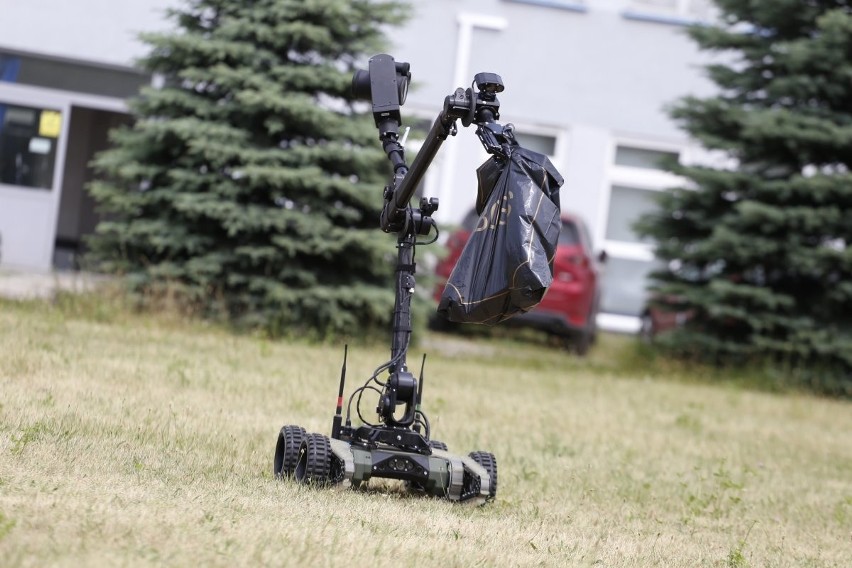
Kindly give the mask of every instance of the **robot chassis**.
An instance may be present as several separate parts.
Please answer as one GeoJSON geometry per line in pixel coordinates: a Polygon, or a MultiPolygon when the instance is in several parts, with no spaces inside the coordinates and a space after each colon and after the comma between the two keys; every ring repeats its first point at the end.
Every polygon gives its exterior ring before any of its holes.
{"type": "Polygon", "coordinates": [[[356,488],[373,477],[403,480],[410,490],[455,501],[480,504],[495,498],[497,487],[497,461],[492,453],[476,450],[465,456],[451,454],[444,443],[431,438],[430,422],[421,408],[424,379],[425,354],[418,379],[408,370],[406,356],[412,328],[410,306],[415,286],[414,250],[417,244],[430,244],[437,240],[437,225],[431,216],[438,208],[437,198],[422,198],[417,209],[408,205],[416,189],[446,137],[457,133],[456,121],[460,120],[465,127],[476,123],[476,134],[488,153],[506,159],[508,145],[516,144],[511,125],[499,125],[499,103],[496,94],[504,90],[502,79],[494,73],[478,73],[474,79],[475,88],[459,88],[447,97],[411,167],[407,166],[399,136],[401,120],[400,107],[404,104],[411,75],[408,63],[395,62],[391,56],[383,54],[370,58],[369,70],[357,70],[353,77],[352,87],[354,96],[373,102],[373,114],[383,148],[393,167],[392,181],[384,188],[384,205],[381,215],[381,229],[397,233],[396,297],[393,315],[391,359],[378,367],[366,383],[350,395],[344,425],[342,418],[347,349],[344,353],[337,404],[330,437],[293,425],[283,425],[277,440],[273,468],[275,478],[295,478],[298,482],[356,488]],[[366,389],[380,394],[376,410],[380,424],[371,424],[361,416],[360,398],[366,389]],[[364,424],[356,428],[351,427],[351,406],[357,394],[356,411],[364,424]],[[428,236],[434,227],[436,237],[425,243],[417,242],[418,236],[428,236]],[[384,370],[389,373],[384,382],[378,378],[384,370]]]}

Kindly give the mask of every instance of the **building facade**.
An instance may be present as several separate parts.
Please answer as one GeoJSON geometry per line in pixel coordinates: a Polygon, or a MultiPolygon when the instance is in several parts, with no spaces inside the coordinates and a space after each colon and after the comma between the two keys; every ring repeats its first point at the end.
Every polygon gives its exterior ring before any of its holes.
{"type": "MultiPolygon", "coordinates": [[[[637,216],[653,207],[655,193],[678,182],[659,168],[659,159],[672,156],[684,161],[703,160],[701,149],[691,144],[666,115],[665,106],[685,95],[705,96],[714,90],[699,68],[706,60],[685,34],[685,24],[713,17],[707,0],[412,0],[413,16],[405,27],[389,30],[394,58],[411,63],[413,83],[403,115],[413,123],[426,123],[437,115],[447,94],[470,85],[476,72],[489,71],[502,76],[501,121],[513,123],[523,144],[549,155],[565,179],[561,204],[586,219],[598,249],[607,251],[600,325],[609,329],[635,330],[645,299],[645,275],[655,265],[652,248],[637,238],[631,227],[637,216]]],[[[73,267],[83,236],[91,232],[97,220],[93,205],[83,188],[92,177],[88,163],[106,144],[109,129],[128,120],[125,100],[152,79],[132,66],[146,51],[136,34],[170,28],[164,11],[181,0],[79,0],[71,4],[50,0],[7,3],[0,29],[0,267],[41,271],[73,267]]],[[[446,226],[459,222],[474,204],[476,189],[475,169],[487,158],[473,132],[463,130],[445,143],[424,183],[424,194],[441,199],[436,218],[446,226]]]]}

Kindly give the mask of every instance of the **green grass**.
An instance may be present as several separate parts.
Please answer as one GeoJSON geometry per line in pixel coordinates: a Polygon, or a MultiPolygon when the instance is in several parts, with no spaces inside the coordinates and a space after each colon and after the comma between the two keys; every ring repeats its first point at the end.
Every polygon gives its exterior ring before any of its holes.
{"type": "MultiPolygon", "coordinates": [[[[580,360],[529,334],[462,337],[430,334],[410,354],[411,367],[419,367],[419,352],[429,352],[424,402],[435,436],[458,453],[484,449],[497,455],[500,476],[497,501],[480,508],[409,495],[393,482],[372,479],[366,491],[318,490],[272,479],[271,465],[277,431],[283,424],[299,424],[311,431],[328,432],[337,392],[342,344],[322,345],[236,334],[171,315],[134,315],[109,298],[88,296],[47,303],[0,303],[0,557],[2,566],[168,565],[173,566],[660,566],[669,567],[848,566],[852,551],[852,403],[794,393],[774,393],[750,388],[747,379],[707,382],[709,371],[647,358],[626,336],[604,336],[588,358],[580,360]]],[[[388,348],[351,341],[348,393],[388,357],[388,348]]]]}

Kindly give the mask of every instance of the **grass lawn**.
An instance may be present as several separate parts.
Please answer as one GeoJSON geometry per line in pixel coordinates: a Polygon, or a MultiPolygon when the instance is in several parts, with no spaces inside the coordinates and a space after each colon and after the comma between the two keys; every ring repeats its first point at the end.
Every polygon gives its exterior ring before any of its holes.
{"type": "MultiPolygon", "coordinates": [[[[483,449],[497,455],[500,482],[496,501],[479,508],[406,494],[398,484],[374,479],[364,490],[322,490],[274,480],[271,471],[277,431],[286,423],[329,433],[343,347],[233,335],[217,328],[164,316],[138,316],[87,300],[54,303],[0,303],[0,566],[158,566],[476,566],[849,567],[852,561],[852,403],[799,394],[759,392],[733,382],[709,383],[690,379],[690,373],[643,366],[631,338],[606,336],[584,361],[536,341],[430,334],[410,354],[410,366],[419,368],[419,352],[429,352],[424,402],[434,434],[458,454],[483,449]]],[[[350,345],[348,393],[389,356],[386,346],[350,345]]]]}

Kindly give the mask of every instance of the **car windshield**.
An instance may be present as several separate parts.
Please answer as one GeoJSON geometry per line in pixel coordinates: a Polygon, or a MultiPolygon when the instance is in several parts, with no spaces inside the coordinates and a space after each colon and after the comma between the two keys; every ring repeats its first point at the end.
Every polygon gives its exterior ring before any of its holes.
{"type": "Polygon", "coordinates": [[[576,225],[572,222],[563,220],[562,225],[562,230],[561,230],[558,242],[559,245],[575,245],[579,243],[579,234],[576,225]]]}

